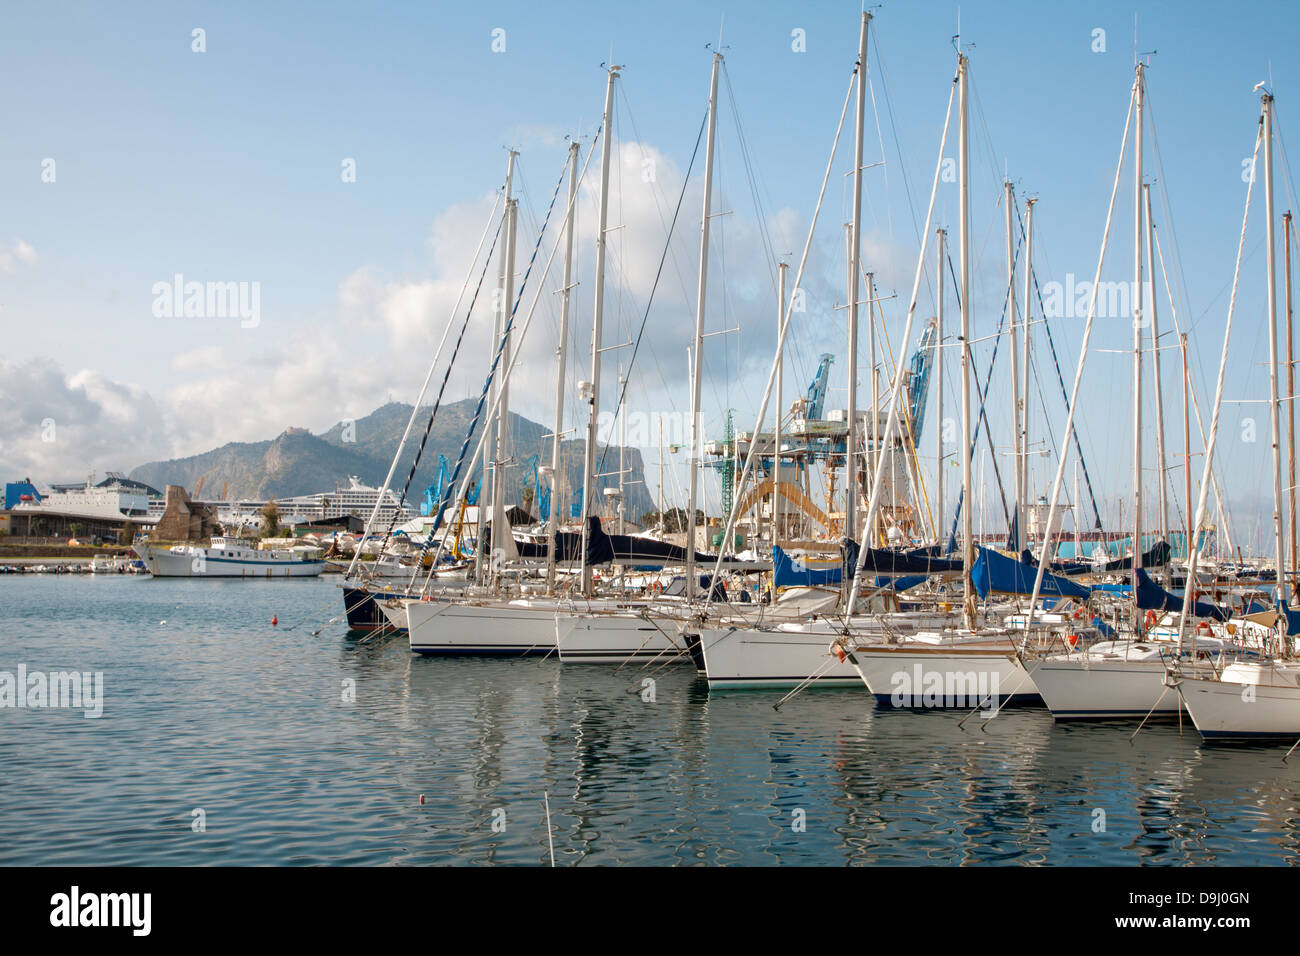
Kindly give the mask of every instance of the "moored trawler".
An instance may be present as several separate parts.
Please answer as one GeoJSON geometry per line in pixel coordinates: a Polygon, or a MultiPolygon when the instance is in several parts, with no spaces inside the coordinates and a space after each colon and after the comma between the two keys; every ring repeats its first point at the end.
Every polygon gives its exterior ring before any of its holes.
{"type": "Polygon", "coordinates": [[[178,545],[168,548],[154,547],[145,539],[138,540],[132,547],[155,577],[214,577],[259,578],[313,577],[323,572],[325,561],[315,556],[317,549],[301,548],[262,551],[255,548],[251,540],[233,537],[212,537],[209,547],[178,545]]]}

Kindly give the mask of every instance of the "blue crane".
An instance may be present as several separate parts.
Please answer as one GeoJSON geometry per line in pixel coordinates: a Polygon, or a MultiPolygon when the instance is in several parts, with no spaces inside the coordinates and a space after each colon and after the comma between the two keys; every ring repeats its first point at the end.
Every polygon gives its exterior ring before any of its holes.
{"type": "Polygon", "coordinates": [[[450,480],[449,463],[445,455],[439,453],[439,468],[433,484],[427,487],[424,494],[424,499],[420,512],[422,516],[429,516],[435,514],[445,495],[450,494],[450,480]]]}
{"type": "Polygon", "coordinates": [[[935,340],[936,336],[936,325],[930,322],[924,330],[910,363],[910,376],[908,382],[908,405],[913,444],[919,442],[923,426],[930,370],[933,362],[937,360],[938,344],[935,340]]]}
{"type": "Polygon", "coordinates": [[[820,356],[820,362],[817,374],[807,390],[805,417],[809,420],[820,420],[822,416],[830,370],[834,360],[834,355],[830,353],[825,353],[820,356]]]}

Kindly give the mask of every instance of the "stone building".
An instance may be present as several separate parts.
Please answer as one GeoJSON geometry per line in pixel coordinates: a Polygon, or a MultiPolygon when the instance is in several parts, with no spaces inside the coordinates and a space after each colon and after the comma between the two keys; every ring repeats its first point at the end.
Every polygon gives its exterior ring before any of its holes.
{"type": "Polygon", "coordinates": [[[169,541],[199,541],[221,533],[215,506],[192,502],[184,487],[177,485],[167,485],[164,511],[153,534],[154,539],[169,541]]]}

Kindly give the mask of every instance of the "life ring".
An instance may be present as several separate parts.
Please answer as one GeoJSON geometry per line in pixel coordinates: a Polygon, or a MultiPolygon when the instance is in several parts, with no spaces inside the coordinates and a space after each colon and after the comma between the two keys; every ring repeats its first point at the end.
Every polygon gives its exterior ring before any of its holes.
{"type": "Polygon", "coordinates": [[[1077,646],[1079,640],[1079,636],[1077,633],[1073,633],[1068,636],[1068,641],[1072,648],[1073,647],[1077,646]]]}
{"type": "Polygon", "coordinates": [[[652,592],[657,595],[661,593],[663,589],[663,585],[661,581],[656,580],[651,587],[652,592]]]}

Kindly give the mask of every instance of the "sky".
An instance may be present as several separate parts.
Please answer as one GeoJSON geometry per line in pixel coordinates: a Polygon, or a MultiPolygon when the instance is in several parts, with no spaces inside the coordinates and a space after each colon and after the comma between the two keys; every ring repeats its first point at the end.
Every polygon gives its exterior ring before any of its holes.
{"type": "MultiPolygon", "coordinates": [[[[391,400],[413,401],[450,321],[458,329],[483,260],[474,254],[505,176],[507,148],[518,149],[518,282],[537,248],[519,319],[541,295],[513,377],[512,409],[547,424],[554,416],[561,252],[543,278],[563,214],[563,191],[539,246],[538,234],[574,135],[586,161],[601,119],[607,62],[618,63],[604,344],[641,341],[628,380],[629,441],[643,445],[651,494],[658,494],[658,420],[680,429],[689,409],[688,359],[697,295],[703,147],[691,163],[707,104],[711,57],[720,40],[725,64],[720,90],[702,382],[704,431],[720,437],[730,408],[738,429],[752,429],[775,351],[775,257],[799,264],[856,58],[861,3],[695,3],[636,4],[49,3],[7,5],[0,40],[8,80],[0,174],[0,473],[51,482],[273,436],[292,426],[320,431],[391,400]],[[168,313],[175,277],[186,283],[237,283],[257,308],[242,315],[168,313]]],[[[1277,95],[1276,211],[1292,207],[1293,178],[1285,154],[1298,78],[1289,53],[1300,15],[1292,4],[1081,3],[890,3],[872,9],[864,146],[863,267],[874,274],[889,347],[899,348],[960,40],[972,63],[972,313],[975,366],[986,372],[1007,283],[1001,182],[1009,176],[1019,204],[1036,197],[1033,264],[1040,286],[1094,276],[1133,78],[1135,48],[1148,62],[1145,170],[1174,300],[1158,285],[1157,321],[1188,330],[1193,383],[1208,424],[1258,119],[1260,80],[1277,95]]],[[[1239,541],[1263,541],[1271,499],[1262,189],[1254,197],[1239,288],[1217,464],[1239,541]]],[[[822,351],[835,355],[828,406],[847,404],[844,224],[850,216],[854,108],[850,104],[804,274],[807,310],[791,320],[782,406],[807,387],[822,351]]],[[[1099,317],[1087,359],[1078,427],[1105,524],[1131,521],[1133,431],[1130,317],[1099,317]]],[[[589,378],[599,159],[596,152],[580,188],[564,429],[579,428],[577,381],[589,378]]],[[[1036,329],[1030,419],[1033,491],[1047,493],[1065,410],[1050,352],[1036,329]]],[[[486,369],[492,318],[482,294],[448,383],[447,400],[477,396],[486,369]]],[[[1121,173],[1103,279],[1133,278],[1133,156],[1121,173]]],[[[1162,349],[1169,465],[1183,468],[1179,353],[1162,349]]],[[[996,455],[1004,467],[1011,434],[1005,349],[988,392],[996,455]]],[[[1052,340],[1067,387],[1078,361],[1083,315],[1051,318],[1052,340]]],[[[1144,386],[1144,485],[1150,502],[1157,479],[1150,374],[1144,386]]],[[[981,511],[990,529],[1001,524],[987,450],[980,449],[981,511]]],[[[933,221],[957,234],[957,185],[943,178],[933,221]]],[[[612,347],[604,356],[605,410],[633,349],[612,347]]],[[[945,407],[930,416],[956,417],[956,349],[945,349],[945,407]]],[[[667,455],[665,496],[682,501],[685,452],[667,455]]],[[[927,261],[916,314],[933,315],[935,271],[927,261]]],[[[928,476],[936,462],[931,422],[919,450],[928,476]]],[[[710,511],[717,511],[717,479],[704,480],[710,511]]],[[[1182,509],[1181,470],[1169,475],[1182,509]]]]}

